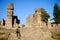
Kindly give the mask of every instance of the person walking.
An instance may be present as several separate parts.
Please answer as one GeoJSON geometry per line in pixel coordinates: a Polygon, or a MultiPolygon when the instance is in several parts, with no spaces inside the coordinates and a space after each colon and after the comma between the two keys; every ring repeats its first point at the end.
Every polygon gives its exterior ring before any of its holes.
{"type": "Polygon", "coordinates": [[[20,27],[18,26],[16,33],[17,33],[17,37],[20,38],[21,36],[20,31],[20,27]]]}

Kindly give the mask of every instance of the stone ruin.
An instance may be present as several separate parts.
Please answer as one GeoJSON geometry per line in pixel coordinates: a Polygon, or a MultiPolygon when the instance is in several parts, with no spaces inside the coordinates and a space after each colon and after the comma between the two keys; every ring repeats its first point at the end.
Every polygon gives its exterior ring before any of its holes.
{"type": "MultiPolygon", "coordinates": [[[[44,40],[43,37],[45,38],[45,37],[47,38],[48,37],[48,38],[51,37],[51,38],[55,38],[56,40],[57,38],[60,39],[60,24],[58,24],[58,26],[55,23],[51,23],[50,20],[48,20],[48,25],[46,25],[46,23],[41,21],[41,15],[42,13],[41,13],[41,9],[40,8],[36,8],[34,13],[29,15],[28,17],[26,18],[26,24],[25,27],[22,27],[20,29],[21,30],[21,34],[22,35],[20,40],[25,40],[26,39],[26,40],[31,40],[32,37],[33,37],[33,39],[35,39],[35,40],[40,40],[41,39],[41,40],[44,40]],[[41,38],[39,38],[42,35],[42,39],[41,38]],[[35,37],[36,35],[37,37],[35,37]],[[38,35],[38,36],[37,35],[38,35]],[[34,38],[35,37],[35,38],[34,38]],[[36,38],[36,39],[35,38],[36,38]]],[[[0,38],[1,40],[5,40],[6,39],[6,40],[13,40],[14,34],[16,36],[15,34],[16,33],[16,29],[20,25],[20,20],[17,18],[18,17],[13,15],[13,10],[14,10],[14,7],[12,3],[9,3],[7,8],[7,19],[6,20],[3,19],[2,21],[0,21],[0,38]],[[10,35],[11,33],[12,35],[10,35]],[[12,39],[10,37],[12,37],[12,39]],[[9,35],[10,35],[10,36],[9,35]],[[13,35],[13,36],[12,36],[13,35]],[[4,39],[3,38],[4,38],[4,39]],[[9,39],[8,38],[9,38],[9,39]]],[[[14,39],[14,40],[18,40],[18,39],[14,39]]],[[[16,37],[15,37],[16,38],[16,37]]],[[[48,40],[48,39],[47,40],[48,40]]]]}
{"type": "Polygon", "coordinates": [[[53,22],[51,23],[49,18],[48,20],[48,25],[46,25],[46,23],[41,21],[41,13],[42,15],[41,10],[40,8],[36,8],[35,11],[35,13],[29,15],[26,19],[26,27],[39,27],[43,30],[45,31],[48,30],[51,32],[51,37],[60,39],[60,23],[56,25],[57,24],[53,22]],[[58,25],[58,26],[57,27],[57,25],[58,25]]]}
{"type": "Polygon", "coordinates": [[[9,3],[7,8],[7,17],[6,20],[3,19],[2,21],[0,21],[0,39],[2,39],[3,40],[4,37],[5,39],[8,38],[9,35],[10,35],[11,33],[15,33],[17,28],[17,29],[20,23],[20,20],[18,18],[18,17],[13,15],[13,11],[14,11],[14,5],[11,3],[9,3]],[[6,37],[6,38],[5,37],[6,37]]]}

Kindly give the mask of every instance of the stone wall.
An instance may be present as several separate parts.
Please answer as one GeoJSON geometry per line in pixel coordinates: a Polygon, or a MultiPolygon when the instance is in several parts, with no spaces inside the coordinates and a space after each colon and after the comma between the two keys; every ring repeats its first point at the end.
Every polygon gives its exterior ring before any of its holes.
{"type": "Polygon", "coordinates": [[[52,38],[59,38],[60,40],[60,24],[52,23],[49,22],[48,24],[48,28],[50,31],[52,35],[52,38]]]}
{"type": "Polygon", "coordinates": [[[38,25],[43,26],[44,23],[42,23],[41,18],[41,12],[40,8],[36,8],[35,11],[35,13],[28,16],[26,20],[26,26],[31,27],[35,26],[33,25],[38,25]]]}

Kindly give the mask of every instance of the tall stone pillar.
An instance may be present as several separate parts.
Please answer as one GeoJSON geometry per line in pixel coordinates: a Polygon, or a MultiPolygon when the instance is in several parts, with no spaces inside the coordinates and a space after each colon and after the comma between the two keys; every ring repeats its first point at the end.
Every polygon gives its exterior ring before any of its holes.
{"type": "Polygon", "coordinates": [[[8,5],[7,11],[7,15],[6,26],[8,28],[12,28],[12,22],[13,10],[14,10],[13,5],[14,4],[10,3],[8,5]]]}

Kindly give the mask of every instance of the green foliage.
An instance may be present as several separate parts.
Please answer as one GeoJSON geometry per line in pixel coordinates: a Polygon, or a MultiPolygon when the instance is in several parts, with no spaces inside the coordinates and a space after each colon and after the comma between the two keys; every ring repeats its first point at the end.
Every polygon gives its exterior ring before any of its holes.
{"type": "Polygon", "coordinates": [[[55,23],[60,23],[60,10],[58,5],[56,4],[55,3],[54,8],[53,14],[55,23]]]}
{"type": "Polygon", "coordinates": [[[41,12],[42,12],[41,16],[41,20],[46,23],[48,22],[48,18],[50,17],[49,14],[44,10],[46,9],[41,8],[41,12]]]}

